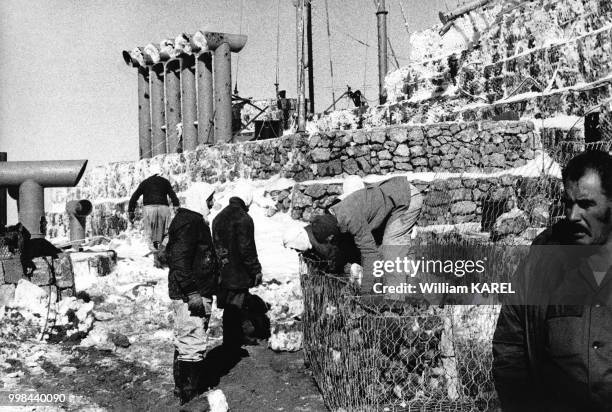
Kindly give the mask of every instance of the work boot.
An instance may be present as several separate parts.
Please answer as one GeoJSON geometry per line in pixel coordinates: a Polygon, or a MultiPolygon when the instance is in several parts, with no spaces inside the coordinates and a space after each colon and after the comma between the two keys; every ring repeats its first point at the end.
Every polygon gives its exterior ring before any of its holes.
{"type": "Polygon", "coordinates": [[[179,368],[184,379],[184,383],[179,395],[180,403],[182,406],[203,392],[201,387],[202,379],[202,369],[203,363],[202,361],[196,362],[187,362],[179,361],[179,368]]]}
{"type": "Polygon", "coordinates": [[[178,359],[178,352],[179,351],[175,350],[173,360],[173,375],[175,386],[173,392],[177,398],[182,399],[186,379],[185,372],[184,368],[181,369],[181,363],[178,359]]]}

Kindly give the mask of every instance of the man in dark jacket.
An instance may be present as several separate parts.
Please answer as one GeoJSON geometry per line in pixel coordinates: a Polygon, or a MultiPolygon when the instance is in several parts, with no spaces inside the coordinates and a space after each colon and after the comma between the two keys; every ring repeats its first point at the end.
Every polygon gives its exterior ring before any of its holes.
{"type": "Polygon", "coordinates": [[[230,351],[238,351],[243,343],[252,343],[243,329],[248,323],[248,313],[246,309],[249,288],[257,286],[262,282],[261,266],[258,258],[254,235],[254,226],[252,218],[248,215],[248,209],[252,202],[252,190],[245,184],[239,184],[229,201],[229,205],[218,214],[213,221],[212,229],[215,248],[220,267],[220,289],[218,295],[218,306],[224,308],[223,319],[223,343],[225,348],[230,351]]]}
{"type": "Polygon", "coordinates": [[[175,393],[183,405],[200,392],[200,379],[202,363],[207,346],[207,328],[211,313],[212,297],[216,290],[218,279],[218,267],[209,227],[205,220],[212,206],[214,191],[213,187],[206,183],[194,183],[185,194],[185,208],[179,208],[170,225],[166,250],[168,259],[169,273],[168,285],[174,316],[174,343],[175,347],[174,360],[175,393]]]}
{"type": "Polygon", "coordinates": [[[169,181],[160,175],[162,169],[156,164],[152,164],[150,168],[152,175],[140,183],[136,190],[131,197],[128,206],[128,216],[131,223],[134,221],[134,212],[139,198],[143,196],[143,222],[145,238],[149,243],[152,250],[157,250],[160,242],[167,231],[171,218],[168,197],[171,199],[174,209],[178,208],[180,204],[179,200],[169,181]]]}
{"type": "Polygon", "coordinates": [[[497,391],[504,411],[612,411],[612,157],[607,153],[590,150],[571,159],[563,173],[565,197],[565,219],[544,232],[534,241],[527,257],[516,273],[517,300],[502,307],[493,339],[493,372],[497,391]]]}

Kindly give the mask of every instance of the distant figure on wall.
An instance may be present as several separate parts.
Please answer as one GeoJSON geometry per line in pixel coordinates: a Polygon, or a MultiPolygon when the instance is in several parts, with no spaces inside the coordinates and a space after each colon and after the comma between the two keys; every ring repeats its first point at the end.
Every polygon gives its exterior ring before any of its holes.
{"type": "Polygon", "coordinates": [[[179,200],[170,183],[167,179],[161,176],[161,168],[157,165],[152,164],[150,167],[151,176],[141,182],[129,201],[128,214],[130,223],[134,222],[134,212],[139,198],[143,196],[143,221],[145,236],[152,250],[157,250],[164,235],[167,231],[171,220],[171,215],[169,205],[168,196],[171,200],[175,212],[180,204],[179,200]]]}

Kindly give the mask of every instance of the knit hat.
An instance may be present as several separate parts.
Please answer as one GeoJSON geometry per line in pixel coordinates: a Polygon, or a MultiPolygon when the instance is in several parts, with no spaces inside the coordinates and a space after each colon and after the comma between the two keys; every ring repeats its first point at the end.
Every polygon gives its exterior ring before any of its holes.
{"type": "Polygon", "coordinates": [[[318,215],[312,218],[311,222],[311,226],[312,232],[315,238],[318,242],[323,243],[327,241],[327,239],[330,235],[337,236],[340,234],[336,217],[330,214],[323,215],[318,215]]]}
{"type": "Polygon", "coordinates": [[[231,197],[237,197],[241,199],[245,204],[248,208],[252,204],[253,200],[253,190],[252,186],[245,182],[238,182],[231,194],[231,197]]]}
{"type": "Polygon", "coordinates": [[[185,208],[201,214],[206,218],[210,213],[206,200],[215,193],[215,188],[210,184],[203,182],[194,182],[184,194],[185,196],[184,206],[185,208]]]}
{"type": "Polygon", "coordinates": [[[349,175],[344,179],[343,186],[343,194],[337,197],[341,200],[344,199],[354,192],[359,190],[365,188],[365,186],[360,176],[354,175],[349,175]]]}

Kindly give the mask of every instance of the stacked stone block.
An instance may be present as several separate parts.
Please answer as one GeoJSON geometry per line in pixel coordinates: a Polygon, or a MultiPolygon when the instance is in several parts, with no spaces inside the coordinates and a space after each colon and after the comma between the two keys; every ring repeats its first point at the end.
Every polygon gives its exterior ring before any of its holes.
{"type": "Polygon", "coordinates": [[[71,258],[69,254],[62,253],[56,258],[48,257],[44,258],[40,257],[32,259],[33,267],[29,270],[30,276],[24,274],[23,268],[20,259],[16,256],[0,260],[0,306],[7,304],[14,298],[15,288],[20,279],[25,279],[42,288],[51,296],[51,301],[54,302],[64,297],[75,296],[75,290],[74,275],[71,258]]]}

